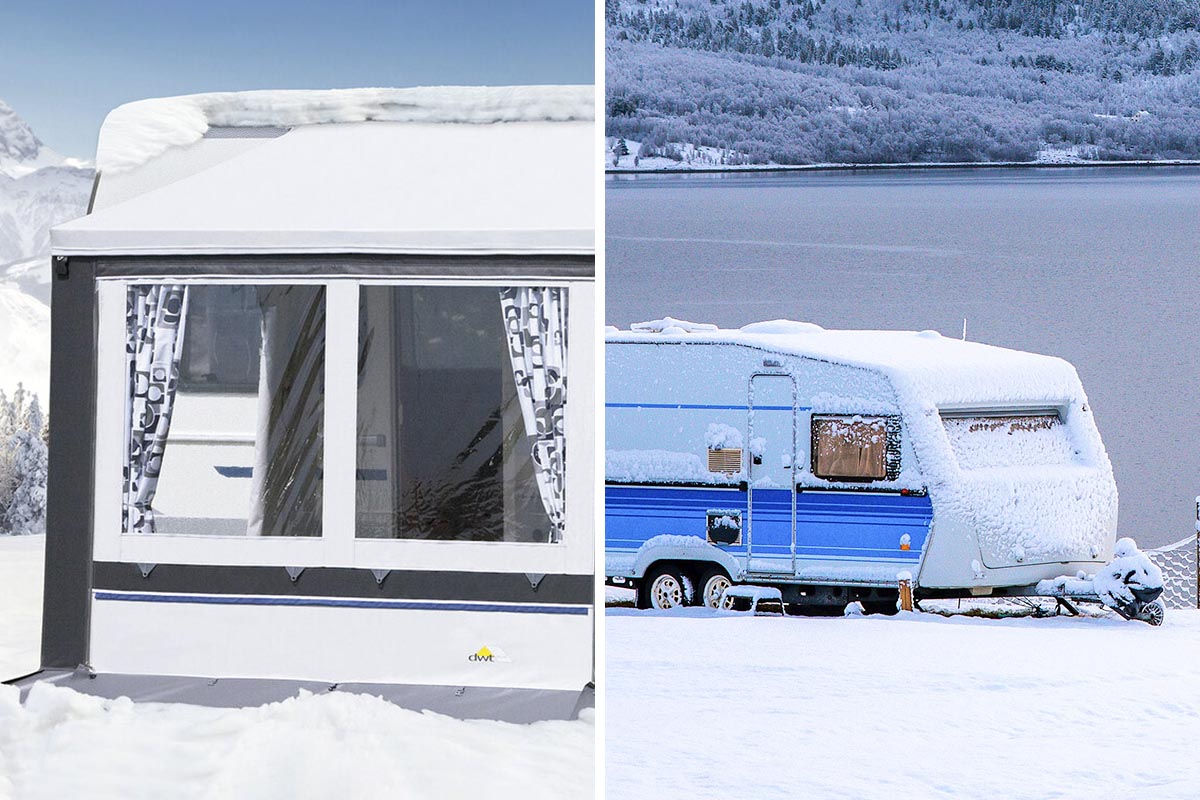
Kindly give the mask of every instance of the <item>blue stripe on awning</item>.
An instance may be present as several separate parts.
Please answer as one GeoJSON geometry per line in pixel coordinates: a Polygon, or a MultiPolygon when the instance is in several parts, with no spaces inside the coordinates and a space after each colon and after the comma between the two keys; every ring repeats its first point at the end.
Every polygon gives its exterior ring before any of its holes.
{"type": "MultiPolygon", "coordinates": [[[[213,467],[222,477],[233,478],[251,478],[253,474],[253,467],[226,466],[222,465],[213,467]]],[[[387,469],[356,469],[356,480],[363,481],[383,481],[388,479],[387,469]]]]}
{"type": "Polygon", "coordinates": [[[523,613],[585,615],[589,614],[590,606],[562,606],[527,604],[503,604],[415,601],[402,600],[267,596],[241,595],[210,595],[139,593],[97,591],[93,594],[97,600],[226,605],[302,606],[399,609],[404,610],[459,611],[495,613],[523,613]]]}

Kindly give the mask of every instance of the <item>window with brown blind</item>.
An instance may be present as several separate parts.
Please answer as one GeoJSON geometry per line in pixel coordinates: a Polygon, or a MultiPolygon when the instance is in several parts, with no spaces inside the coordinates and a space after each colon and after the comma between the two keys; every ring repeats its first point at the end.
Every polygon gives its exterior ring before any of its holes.
{"type": "Polygon", "coordinates": [[[881,417],[814,415],[812,422],[812,472],[816,477],[832,480],[860,481],[885,479],[887,475],[887,420],[881,417]]]}

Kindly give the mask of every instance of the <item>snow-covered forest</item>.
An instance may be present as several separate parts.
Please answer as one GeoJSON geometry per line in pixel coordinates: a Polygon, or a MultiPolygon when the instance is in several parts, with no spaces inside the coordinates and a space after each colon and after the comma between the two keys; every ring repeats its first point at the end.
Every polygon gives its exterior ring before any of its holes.
{"type": "Polygon", "coordinates": [[[60,155],[44,145],[27,124],[11,107],[0,100],[0,535],[44,532],[47,461],[47,428],[44,403],[49,379],[49,304],[50,286],[49,227],[82,214],[86,207],[94,171],[85,162],[60,155]]]}
{"type": "Polygon", "coordinates": [[[607,0],[607,135],[637,142],[620,166],[632,166],[634,157],[660,156],[675,159],[717,151],[724,163],[779,164],[1168,159],[1200,159],[1200,2],[1194,0],[919,0],[607,0]]]}
{"type": "Polygon", "coordinates": [[[42,533],[45,529],[48,426],[37,395],[29,392],[19,385],[11,398],[0,388],[0,534],[27,534],[42,533]]]}

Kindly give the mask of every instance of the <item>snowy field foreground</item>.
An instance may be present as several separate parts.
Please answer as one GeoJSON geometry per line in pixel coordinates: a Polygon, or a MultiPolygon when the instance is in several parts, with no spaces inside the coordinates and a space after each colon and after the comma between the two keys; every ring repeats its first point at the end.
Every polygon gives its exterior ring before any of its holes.
{"type": "Polygon", "coordinates": [[[692,609],[670,612],[609,608],[606,618],[606,787],[610,797],[650,797],[670,786],[672,796],[699,798],[1039,798],[1195,798],[1200,781],[1200,761],[1195,754],[1200,730],[1200,612],[1171,610],[1162,629],[1115,618],[982,619],[911,613],[893,617],[781,618],[692,609]]]}
{"type": "MultiPolygon", "coordinates": [[[[489,721],[465,721],[402,709],[375,697],[349,694],[307,695],[256,708],[218,709],[185,705],[106,700],[47,685],[35,686],[24,706],[19,702],[17,688],[0,685],[0,800],[32,800],[83,797],[96,800],[253,798],[257,800],[315,798],[587,798],[593,793],[595,724],[591,711],[583,719],[519,725],[489,721]]],[[[36,671],[40,636],[43,536],[0,537],[0,680],[36,671]]]]}
{"type": "Polygon", "coordinates": [[[377,698],[353,694],[307,695],[252,709],[217,709],[183,705],[104,700],[55,687],[36,685],[23,706],[14,687],[0,686],[0,799],[17,800],[60,798],[243,798],[292,800],[296,798],[584,798],[592,794],[594,725],[591,718],[520,725],[487,721],[464,721],[402,709],[377,698]]]}
{"type": "Polygon", "coordinates": [[[0,536],[0,681],[17,678],[37,670],[40,664],[40,630],[42,611],[43,562],[45,536],[0,536]]]}

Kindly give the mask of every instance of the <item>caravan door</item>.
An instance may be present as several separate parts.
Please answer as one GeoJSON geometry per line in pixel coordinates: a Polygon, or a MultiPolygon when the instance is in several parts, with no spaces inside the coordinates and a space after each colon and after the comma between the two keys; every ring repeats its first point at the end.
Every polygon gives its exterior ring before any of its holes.
{"type": "Polygon", "coordinates": [[[794,379],[788,375],[759,374],[752,376],[749,387],[749,432],[748,503],[747,572],[762,574],[793,574],[794,570],[796,414],[794,379]]]}

